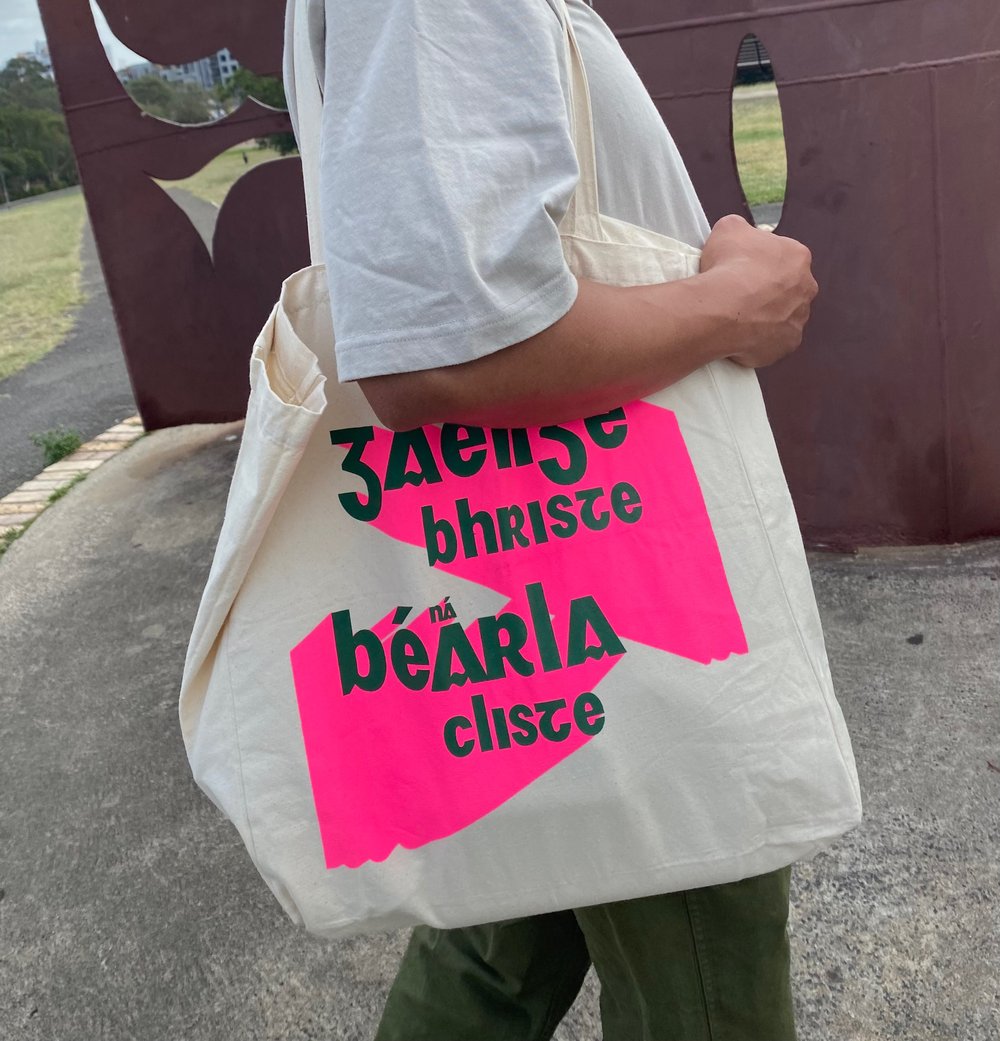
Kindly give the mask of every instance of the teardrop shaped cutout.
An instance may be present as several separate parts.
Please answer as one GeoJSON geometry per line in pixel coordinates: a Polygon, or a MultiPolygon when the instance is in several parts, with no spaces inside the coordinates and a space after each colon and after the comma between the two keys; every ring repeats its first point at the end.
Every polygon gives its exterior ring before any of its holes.
{"type": "Polygon", "coordinates": [[[227,149],[215,157],[193,175],[182,180],[153,179],[187,215],[201,236],[211,255],[216,217],[231,187],[243,174],[261,163],[280,157],[268,138],[260,141],[249,140],[227,149]]]}
{"type": "Polygon", "coordinates": [[[760,39],[755,34],[749,34],[742,39],[738,50],[733,78],[732,109],[733,148],[737,172],[744,196],[758,227],[774,229],[780,221],[785,197],[787,178],[787,157],[779,93],[775,80],[770,56],[760,39]]]}

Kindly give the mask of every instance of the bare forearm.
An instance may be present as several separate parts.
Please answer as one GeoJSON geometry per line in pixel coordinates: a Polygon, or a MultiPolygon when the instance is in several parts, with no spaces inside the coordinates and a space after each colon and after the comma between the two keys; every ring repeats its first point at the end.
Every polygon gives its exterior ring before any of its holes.
{"type": "Polygon", "coordinates": [[[726,216],[716,224],[702,251],[700,275],[669,283],[623,288],[580,280],[578,298],[566,314],[543,332],[478,360],[454,366],[361,380],[361,387],[382,422],[396,430],[445,421],[483,426],[526,426],[557,423],[598,414],[671,385],[711,361],[727,356],[745,366],[760,367],[779,360],[799,345],[817,287],[811,273],[811,253],[799,242],[752,228],[739,216],[726,216]]]}
{"type": "Polygon", "coordinates": [[[622,288],[581,280],[577,299],[565,316],[537,335],[478,360],[455,366],[365,379],[360,384],[381,420],[393,428],[402,429],[442,421],[488,426],[524,426],[559,422],[603,412],[672,384],[712,360],[732,352],[733,321],[724,286],[707,274],[661,285],[622,288]]]}

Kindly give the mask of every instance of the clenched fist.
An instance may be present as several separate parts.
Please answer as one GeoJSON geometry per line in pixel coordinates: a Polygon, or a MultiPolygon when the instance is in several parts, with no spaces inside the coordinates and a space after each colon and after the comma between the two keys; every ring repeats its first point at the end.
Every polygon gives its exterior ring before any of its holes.
{"type": "Polygon", "coordinates": [[[738,215],[727,215],[716,223],[702,251],[701,271],[726,284],[726,292],[735,316],[733,361],[748,367],[762,367],[779,360],[796,349],[800,344],[818,286],[811,272],[812,255],[808,248],[798,241],[755,228],[738,215]]]}

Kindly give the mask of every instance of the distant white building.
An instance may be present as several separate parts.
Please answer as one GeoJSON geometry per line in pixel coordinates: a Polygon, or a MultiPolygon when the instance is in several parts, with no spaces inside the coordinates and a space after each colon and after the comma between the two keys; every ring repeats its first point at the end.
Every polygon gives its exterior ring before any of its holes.
{"type": "Polygon", "coordinates": [[[147,62],[138,63],[118,70],[119,80],[124,83],[147,76],[158,76],[167,82],[196,84],[206,90],[210,90],[215,86],[227,84],[240,65],[226,47],[209,56],[192,62],[175,65],[163,66],[147,62]]]}
{"type": "Polygon", "coordinates": [[[31,59],[42,65],[47,76],[51,79],[53,78],[52,64],[47,43],[44,41],[36,41],[34,47],[31,51],[27,51],[17,54],[17,58],[31,59]]]}
{"type": "Polygon", "coordinates": [[[123,84],[131,81],[149,76],[159,76],[159,67],[149,62],[141,62],[117,70],[117,74],[119,79],[123,84]]]}
{"type": "Polygon", "coordinates": [[[49,75],[52,75],[52,64],[47,43],[44,41],[36,41],[33,51],[33,56],[39,63],[43,65],[49,75]]]}
{"type": "Polygon", "coordinates": [[[239,63],[231,54],[228,48],[223,48],[208,60],[215,63],[213,67],[213,76],[218,77],[213,81],[223,85],[228,84],[236,71],[240,67],[239,63]]]}

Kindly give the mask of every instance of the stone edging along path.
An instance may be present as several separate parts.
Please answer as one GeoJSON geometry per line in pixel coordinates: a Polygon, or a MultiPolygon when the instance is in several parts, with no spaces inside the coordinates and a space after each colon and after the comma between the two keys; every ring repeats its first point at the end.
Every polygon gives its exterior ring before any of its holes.
{"type": "Polygon", "coordinates": [[[24,483],[0,500],[0,538],[18,534],[42,513],[53,501],[52,496],[74,483],[129,446],[145,433],[140,416],[133,416],[110,428],[92,440],[83,444],[78,450],[44,469],[34,478],[24,483]]]}

